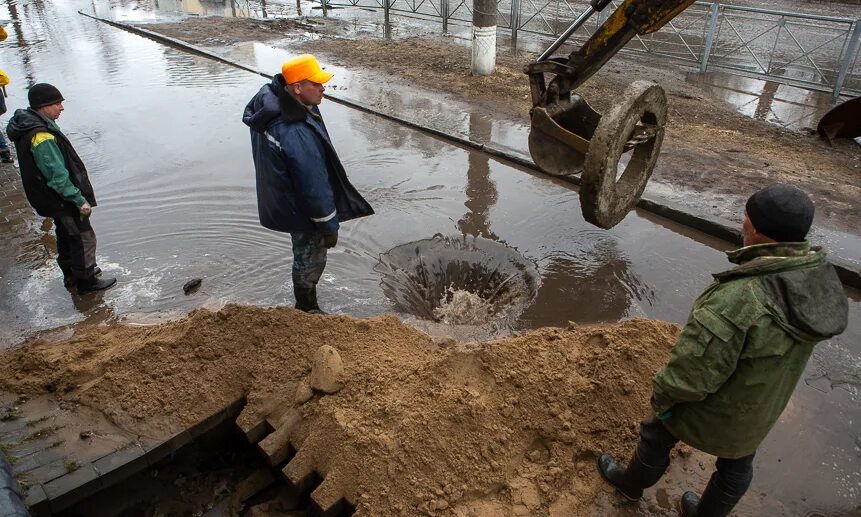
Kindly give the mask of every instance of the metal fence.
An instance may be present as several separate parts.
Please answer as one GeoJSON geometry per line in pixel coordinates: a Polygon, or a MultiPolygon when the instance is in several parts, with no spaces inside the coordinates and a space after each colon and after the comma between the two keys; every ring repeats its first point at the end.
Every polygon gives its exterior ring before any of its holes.
{"type": "MultiPolygon", "coordinates": [[[[716,70],[817,90],[831,92],[835,99],[840,95],[861,95],[861,49],[861,20],[728,5],[717,3],[697,2],[655,33],[636,37],[626,46],[626,51],[654,55],[688,63],[701,71],[716,70]]],[[[516,45],[520,32],[543,36],[559,36],[588,5],[587,0],[499,0],[497,4],[498,28],[510,31],[511,41],[516,45]]],[[[330,5],[363,7],[382,10],[387,18],[390,13],[441,21],[442,31],[448,30],[448,23],[469,24],[472,19],[472,0],[330,0],[330,5]]],[[[619,3],[614,1],[606,10],[598,13],[571,40],[582,43],[612,12],[619,3]]]]}

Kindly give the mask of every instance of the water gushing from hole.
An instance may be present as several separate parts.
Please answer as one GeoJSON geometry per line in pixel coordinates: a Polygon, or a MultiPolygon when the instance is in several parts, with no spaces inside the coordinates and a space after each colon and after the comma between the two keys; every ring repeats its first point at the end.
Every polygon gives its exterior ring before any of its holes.
{"type": "Polygon", "coordinates": [[[411,314],[422,319],[454,325],[481,325],[491,323],[512,323],[534,299],[540,282],[540,277],[535,266],[515,250],[503,244],[479,237],[454,236],[448,237],[437,234],[432,238],[400,245],[384,253],[375,269],[382,275],[381,285],[384,293],[394,304],[397,310],[411,314]]]}

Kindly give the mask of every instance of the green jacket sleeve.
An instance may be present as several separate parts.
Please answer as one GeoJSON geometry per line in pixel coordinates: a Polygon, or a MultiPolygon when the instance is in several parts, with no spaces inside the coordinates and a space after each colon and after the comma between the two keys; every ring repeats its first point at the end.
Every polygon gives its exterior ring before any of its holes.
{"type": "Polygon", "coordinates": [[[719,389],[734,372],[745,341],[746,333],[737,327],[720,313],[725,301],[718,289],[705,300],[696,304],[671,353],[670,361],[658,372],[653,380],[652,406],[655,412],[659,414],[669,410],[678,403],[695,402],[702,400],[719,389]]]}
{"type": "Polygon", "coordinates": [[[48,186],[59,194],[63,199],[72,203],[79,207],[83,205],[86,201],[78,188],[72,183],[61,152],[53,138],[40,139],[38,134],[34,139],[34,145],[30,148],[36,164],[47,181],[48,186]]]}

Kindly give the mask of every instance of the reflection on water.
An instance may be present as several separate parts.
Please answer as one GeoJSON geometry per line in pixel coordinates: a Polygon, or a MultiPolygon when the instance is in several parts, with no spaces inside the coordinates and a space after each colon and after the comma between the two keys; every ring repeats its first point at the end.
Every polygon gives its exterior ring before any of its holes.
{"type": "MultiPolygon", "coordinates": [[[[499,240],[497,236],[490,230],[488,217],[490,209],[496,204],[498,197],[495,184],[490,178],[489,156],[479,153],[469,153],[468,162],[466,192],[467,198],[465,206],[468,210],[458,222],[458,229],[466,235],[481,236],[493,240],[499,240]]],[[[488,117],[471,111],[469,118],[469,139],[476,142],[489,142],[491,136],[492,122],[488,117]]]]}
{"type": "Polygon", "coordinates": [[[726,101],[741,113],[752,118],[772,123],[779,126],[791,129],[815,128],[819,120],[833,105],[829,94],[781,84],[771,81],[750,78],[718,72],[705,73],[688,73],[687,80],[692,83],[697,84],[716,98],[726,101]]]}

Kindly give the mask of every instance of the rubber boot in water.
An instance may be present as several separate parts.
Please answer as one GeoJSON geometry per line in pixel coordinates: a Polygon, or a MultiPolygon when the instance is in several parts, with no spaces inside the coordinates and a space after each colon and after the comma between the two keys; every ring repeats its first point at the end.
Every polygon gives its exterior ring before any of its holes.
{"type": "Polygon", "coordinates": [[[316,286],[309,288],[294,287],[294,292],[296,300],[295,308],[310,314],[326,314],[318,305],[316,293],[316,286]]]}
{"type": "MultiPolygon", "coordinates": [[[[70,269],[60,267],[63,274],[63,281],[65,287],[70,287],[76,283],[74,276],[70,269]]],[[[102,270],[98,266],[94,268],[93,276],[97,277],[102,274],[102,270]]]]}
{"type": "Polygon", "coordinates": [[[622,466],[609,454],[603,453],[598,457],[598,469],[603,478],[616,488],[619,493],[630,501],[636,501],[640,499],[644,489],[652,486],[658,482],[668,467],[653,467],[643,463],[635,452],[627,468],[623,470],[622,466]]]}
{"type": "Polygon", "coordinates": [[[680,500],[680,513],[682,517],[726,517],[740,500],[743,495],[734,495],[728,494],[716,486],[715,479],[715,474],[713,474],[701,498],[692,492],[685,492],[680,500]]]}
{"type": "Polygon", "coordinates": [[[98,278],[93,276],[85,280],[79,280],[77,283],[77,288],[79,293],[84,293],[98,291],[107,289],[115,285],[117,280],[113,277],[107,278],[98,278]]]}

